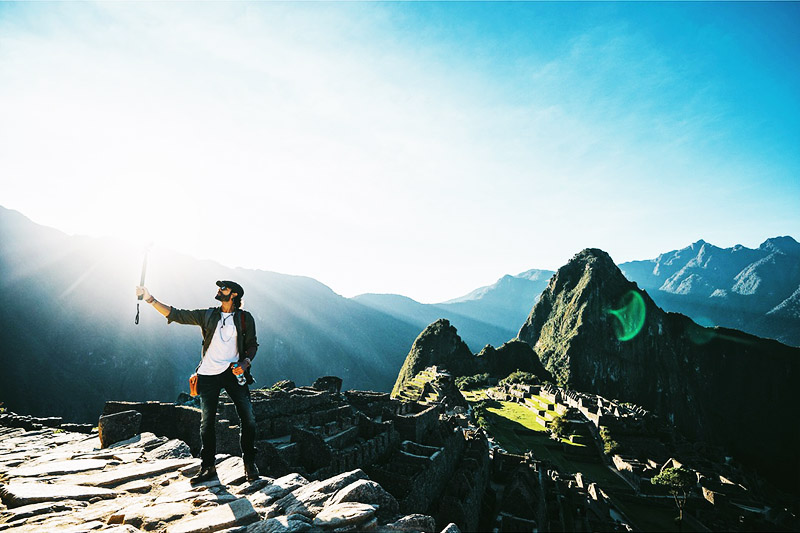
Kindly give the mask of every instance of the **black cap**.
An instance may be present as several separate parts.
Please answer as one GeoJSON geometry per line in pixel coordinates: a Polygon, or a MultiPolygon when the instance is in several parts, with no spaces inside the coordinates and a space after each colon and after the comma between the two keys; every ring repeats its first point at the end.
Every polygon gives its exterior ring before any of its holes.
{"type": "Polygon", "coordinates": [[[230,288],[234,292],[238,294],[240,298],[244,295],[244,289],[237,283],[233,281],[225,280],[221,281],[217,280],[216,285],[221,288],[224,287],[230,288]]]}

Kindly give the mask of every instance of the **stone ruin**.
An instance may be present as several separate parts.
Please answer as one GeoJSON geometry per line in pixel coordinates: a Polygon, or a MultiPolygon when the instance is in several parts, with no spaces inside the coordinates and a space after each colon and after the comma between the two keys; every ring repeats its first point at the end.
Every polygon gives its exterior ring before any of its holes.
{"type": "MultiPolygon", "coordinates": [[[[465,418],[448,414],[445,403],[423,403],[394,400],[386,393],[367,391],[340,391],[341,380],[330,376],[319,380],[311,387],[297,387],[289,381],[267,390],[261,389],[250,391],[257,426],[256,445],[258,466],[272,486],[275,480],[300,479],[311,485],[325,483],[346,474],[350,484],[361,479],[370,481],[373,500],[358,504],[375,506],[377,511],[358,527],[373,530],[378,527],[393,531],[388,525],[410,516],[423,518],[406,520],[407,530],[438,531],[450,526],[450,530],[477,530],[482,499],[488,483],[488,444],[485,435],[465,423],[465,418]]],[[[132,402],[108,401],[100,418],[99,433],[83,437],[92,454],[110,455],[102,451],[123,438],[144,439],[150,446],[170,444],[182,460],[191,461],[179,468],[195,468],[200,447],[199,433],[200,411],[197,407],[159,402],[132,402]]],[[[232,402],[222,394],[217,418],[217,452],[228,461],[240,460],[238,419],[232,402]]],[[[24,506],[18,494],[9,492],[3,497],[16,507],[24,506]]],[[[260,523],[279,511],[265,511],[266,507],[257,509],[260,523]]],[[[313,526],[318,515],[308,516],[313,526]]],[[[0,459],[0,471],[7,466],[0,459]]],[[[175,475],[188,474],[188,470],[182,470],[175,475]]],[[[15,511],[14,521],[22,520],[15,511]]],[[[7,473],[13,477],[13,467],[7,473]]]]}
{"type": "MultiPolygon", "coordinates": [[[[91,529],[127,532],[143,530],[176,532],[363,531],[619,531],[630,529],[629,522],[615,502],[632,498],[666,498],[647,479],[676,460],[663,461],[664,451],[644,444],[664,441],[649,413],[637,407],[545,384],[538,386],[515,385],[497,389],[498,399],[518,402],[548,418],[559,413],[597,437],[596,421],[585,415],[598,415],[635,454],[606,456],[600,447],[580,461],[607,461],[628,483],[631,492],[606,492],[579,473],[566,473],[529,453],[521,457],[490,446],[486,433],[473,425],[470,409],[451,401],[446,375],[429,368],[416,386],[417,401],[393,400],[387,392],[341,391],[341,381],[329,375],[304,388],[285,381],[268,390],[255,390],[251,393],[257,424],[258,463],[265,477],[252,484],[244,483],[240,454],[234,405],[223,394],[218,415],[218,469],[221,480],[191,487],[186,478],[198,469],[200,412],[196,407],[156,402],[107,402],[96,433],[80,434],[55,426],[59,421],[5,415],[0,422],[19,429],[0,428],[0,529],[85,531],[91,529]]],[[[716,524],[721,529],[738,529],[728,517],[750,512],[752,524],[763,524],[770,510],[761,506],[735,471],[690,454],[677,443],[681,458],[688,457],[698,475],[696,510],[687,524],[716,524]]],[[[796,524],[793,515],[768,517],[770,523],[796,524]]],[[[549,445],[569,448],[556,441],[549,445]]]]}
{"type": "MultiPolygon", "coordinates": [[[[175,533],[264,533],[316,531],[437,531],[434,518],[420,514],[399,514],[397,501],[359,468],[320,480],[309,480],[294,472],[277,478],[262,477],[254,482],[245,482],[242,458],[221,454],[216,457],[218,479],[192,485],[188,478],[199,470],[200,460],[192,457],[185,442],[143,432],[130,439],[102,448],[96,431],[89,435],[47,428],[30,432],[20,428],[0,428],[0,531],[38,532],[45,531],[77,532],[94,531],[125,533],[148,531],[175,533]]],[[[453,524],[446,531],[459,531],[453,524]]]]}

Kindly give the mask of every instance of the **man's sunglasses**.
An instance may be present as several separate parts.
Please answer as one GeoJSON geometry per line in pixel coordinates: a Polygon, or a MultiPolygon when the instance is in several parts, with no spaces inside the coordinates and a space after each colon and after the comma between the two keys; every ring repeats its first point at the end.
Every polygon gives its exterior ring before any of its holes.
{"type": "Polygon", "coordinates": [[[229,290],[230,288],[226,286],[220,286],[219,289],[221,291],[229,290]]]}

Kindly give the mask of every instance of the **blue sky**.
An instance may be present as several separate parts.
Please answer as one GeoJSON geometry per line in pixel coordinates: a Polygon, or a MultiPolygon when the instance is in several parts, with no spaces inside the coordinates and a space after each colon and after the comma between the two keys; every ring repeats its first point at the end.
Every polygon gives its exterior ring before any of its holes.
{"type": "Polygon", "coordinates": [[[146,241],[231,265],[313,276],[347,297],[364,292],[395,292],[430,303],[456,297],[506,274],[537,268],[556,269],[584,247],[603,247],[617,262],[654,257],[702,238],[720,246],[754,246],[774,235],[800,236],[800,38],[791,23],[800,19],[799,3],[127,3],[71,3],[0,4],[0,204],[69,233],[119,236],[138,243],[146,241]]]}

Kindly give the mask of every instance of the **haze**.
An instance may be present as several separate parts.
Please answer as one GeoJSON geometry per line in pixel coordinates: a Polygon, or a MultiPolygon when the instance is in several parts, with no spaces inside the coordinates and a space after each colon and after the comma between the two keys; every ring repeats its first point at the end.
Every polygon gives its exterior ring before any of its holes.
{"type": "Polygon", "coordinates": [[[702,238],[719,246],[756,246],[770,236],[800,234],[800,77],[797,3],[165,3],[0,3],[0,204],[72,234],[121,237],[138,247],[147,242],[228,265],[312,276],[347,297],[366,292],[400,293],[428,303],[456,297],[503,275],[533,268],[556,269],[584,247],[602,247],[618,262],[648,258],[702,238]]]}

